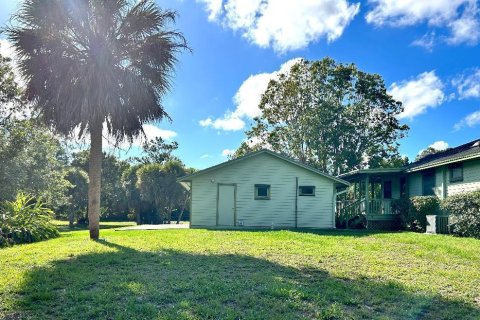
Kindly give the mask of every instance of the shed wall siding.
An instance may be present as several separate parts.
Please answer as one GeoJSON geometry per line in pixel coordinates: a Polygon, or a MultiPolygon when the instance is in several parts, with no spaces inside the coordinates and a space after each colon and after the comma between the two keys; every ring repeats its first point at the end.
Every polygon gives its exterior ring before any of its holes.
{"type": "Polygon", "coordinates": [[[295,212],[296,176],[300,185],[311,185],[316,187],[315,197],[307,196],[298,196],[298,227],[325,228],[333,228],[334,224],[333,208],[333,181],[268,154],[261,154],[196,177],[192,178],[192,226],[216,226],[217,183],[237,184],[236,211],[237,221],[242,221],[245,227],[295,227],[295,212]],[[271,184],[270,200],[254,200],[254,184],[271,184]]]}

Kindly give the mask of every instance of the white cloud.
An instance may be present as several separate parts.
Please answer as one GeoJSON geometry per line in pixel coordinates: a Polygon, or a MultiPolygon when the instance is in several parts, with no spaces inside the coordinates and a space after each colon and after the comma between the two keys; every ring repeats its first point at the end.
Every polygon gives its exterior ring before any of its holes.
{"type": "Polygon", "coordinates": [[[422,154],[426,149],[431,148],[432,148],[438,151],[442,151],[446,150],[449,146],[450,145],[446,142],[441,140],[439,141],[437,141],[431,144],[426,148],[425,149],[421,149],[418,153],[418,155],[422,154]]]}
{"type": "Polygon", "coordinates": [[[235,152],[235,150],[231,149],[224,149],[221,154],[223,157],[227,157],[233,155],[235,152]]]}
{"type": "Polygon", "coordinates": [[[223,118],[215,119],[210,118],[204,119],[199,121],[199,124],[204,127],[210,127],[221,130],[230,131],[235,131],[242,130],[245,126],[245,122],[232,112],[227,112],[223,118]]]}
{"type": "Polygon", "coordinates": [[[452,81],[452,85],[456,87],[458,93],[459,99],[474,98],[480,98],[480,68],[476,68],[469,74],[465,74],[461,75],[453,80],[452,81]]]}
{"type": "Polygon", "coordinates": [[[457,44],[465,43],[467,44],[474,45],[478,43],[480,39],[480,24],[478,14],[479,12],[475,3],[474,3],[466,8],[459,19],[454,20],[449,23],[448,26],[451,30],[451,35],[446,39],[448,43],[456,45],[457,44]]]}
{"type": "Polygon", "coordinates": [[[279,52],[284,52],[304,48],[310,43],[322,38],[326,38],[330,43],[340,37],[346,27],[359,11],[360,3],[351,4],[346,0],[298,0],[294,1],[276,0],[196,0],[203,3],[211,21],[216,21],[233,30],[241,32],[243,37],[262,48],[272,47],[279,52]]]}
{"type": "Polygon", "coordinates": [[[389,93],[397,100],[403,102],[404,111],[399,116],[400,119],[411,119],[425,112],[429,108],[434,108],[441,104],[445,99],[445,95],[443,91],[443,82],[436,76],[434,71],[420,73],[418,76],[410,80],[392,84],[389,89],[389,93]]]}
{"type": "Polygon", "coordinates": [[[436,42],[436,37],[435,32],[428,32],[421,37],[421,38],[414,40],[410,45],[422,47],[426,50],[430,52],[432,52],[436,42]]]}
{"type": "Polygon", "coordinates": [[[264,73],[252,75],[245,80],[242,84],[233,98],[233,101],[236,107],[234,111],[228,111],[220,118],[214,119],[210,117],[199,121],[199,124],[204,127],[211,127],[215,129],[229,131],[238,131],[244,129],[245,125],[245,121],[261,115],[261,111],[258,107],[261,99],[261,95],[266,91],[269,81],[277,78],[280,73],[287,73],[294,64],[301,60],[299,57],[288,61],[281,65],[280,69],[271,73],[264,73]]]}
{"type": "Polygon", "coordinates": [[[202,159],[206,159],[212,157],[208,154],[204,154],[199,158],[202,159]]]}
{"type": "MultiPolygon", "coordinates": [[[[150,124],[144,124],[143,128],[145,136],[142,135],[135,138],[131,144],[127,141],[121,141],[117,143],[115,141],[110,135],[109,137],[108,130],[106,124],[104,124],[102,132],[103,140],[103,148],[106,149],[118,148],[123,149],[127,149],[132,146],[138,147],[142,146],[144,142],[160,137],[167,141],[171,141],[174,137],[178,136],[176,132],[170,130],[162,129],[154,125],[150,124]]],[[[72,142],[79,145],[79,149],[80,148],[86,147],[90,140],[88,134],[82,138],[78,140],[79,131],[77,127],[71,135],[72,142]]]]}
{"type": "Polygon", "coordinates": [[[215,21],[217,19],[220,14],[222,10],[223,0],[197,0],[197,2],[203,2],[205,6],[205,10],[209,13],[209,17],[207,18],[211,21],[215,21]]]}
{"type": "Polygon", "coordinates": [[[437,141],[428,146],[428,148],[432,148],[436,150],[442,151],[447,149],[449,146],[450,145],[446,142],[441,140],[439,141],[437,141]]]}
{"type": "Polygon", "coordinates": [[[369,2],[373,8],[366,14],[366,21],[377,26],[383,26],[385,25],[395,27],[411,26],[416,24],[425,23],[436,28],[447,28],[450,33],[444,40],[448,43],[453,44],[467,43],[468,44],[476,44],[480,39],[479,20],[476,0],[427,0],[423,1],[417,0],[370,0],[369,2]]]}
{"type": "Polygon", "coordinates": [[[461,129],[464,127],[473,127],[479,124],[480,122],[480,110],[467,115],[467,116],[458,122],[454,125],[454,130],[456,130],[456,131],[461,129]]]}

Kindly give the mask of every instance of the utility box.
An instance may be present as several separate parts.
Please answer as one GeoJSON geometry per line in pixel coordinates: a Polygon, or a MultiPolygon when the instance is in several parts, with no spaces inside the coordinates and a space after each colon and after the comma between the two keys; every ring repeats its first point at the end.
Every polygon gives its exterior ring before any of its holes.
{"type": "Polygon", "coordinates": [[[426,218],[427,225],[426,226],[426,233],[435,234],[448,234],[449,230],[448,215],[427,215],[426,218]]]}

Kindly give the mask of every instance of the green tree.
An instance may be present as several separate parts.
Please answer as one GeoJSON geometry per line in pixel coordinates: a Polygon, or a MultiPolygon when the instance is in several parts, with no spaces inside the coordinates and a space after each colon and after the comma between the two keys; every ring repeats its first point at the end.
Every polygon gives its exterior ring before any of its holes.
{"type": "Polygon", "coordinates": [[[143,144],[143,151],[145,154],[145,156],[134,159],[142,163],[163,163],[169,160],[173,160],[174,158],[172,152],[178,149],[178,144],[176,141],[168,142],[164,141],[161,137],[157,137],[148,141],[143,144]]]}
{"type": "Polygon", "coordinates": [[[418,161],[426,157],[427,156],[435,154],[442,151],[443,150],[438,150],[432,147],[429,147],[423,150],[416,156],[415,161],[418,161]]]}
{"type": "MultiPolygon", "coordinates": [[[[128,162],[119,159],[113,155],[105,153],[102,154],[102,171],[101,176],[102,192],[100,202],[102,210],[101,214],[103,218],[125,218],[128,212],[127,198],[122,183],[122,175],[130,166],[128,162]]],[[[74,154],[72,156],[71,166],[82,170],[87,171],[90,165],[89,160],[90,155],[88,151],[82,151],[74,154]]]]}
{"type": "Polygon", "coordinates": [[[10,120],[12,117],[24,103],[21,93],[21,89],[16,81],[12,68],[10,65],[11,59],[7,57],[0,55],[0,125],[4,126],[8,120],[10,120]]]}
{"type": "Polygon", "coordinates": [[[398,157],[398,140],[404,136],[408,129],[407,125],[400,125],[397,117],[403,110],[401,103],[393,99],[387,92],[383,79],[379,75],[362,72],[354,65],[340,64],[331,59],[327,58],[319,61],[302,60],[292,66],[290,71],[271,81],[263,95],[259,107],[262,113],[255,121],[253,128],[247,132],[248,142],[242,144],[235,156],[239,156],[251,150],[266,147],[309,164],[332,174],[339,174],[357,168],[361,168],[384,159],[398,157]]]}
{"type": "Polygon", "coordinates": [[[143,165],[137,172],[137,186],[140,192],[140,196],[146,201],[153,203],[156,209],[159,219],[161,223],[166,222],[170,223],[172,211],[179,208],[183,211],[188,201],[188,194],[176,180],[187,172],[183,164],[179,160],[167,161],[164,165],[156,163],[143,165]]]}
{"type": "Polygon", "coordinates": [[[144,210],[142,210],[145,206],[144,202],[141,197],[139,189],[137,187],[137,172],[142,166],[141,164],[137,164],[129,167],[128,169],[124,171],[121,178],[122,186],[124,190],[126,196],[127,204],[129,212],[135,214],[136,218],[137,224],[141,224],[143,222],[141,216],[144,210]]]}
{"type": "Polygon", "coordinates": [[[68,204],[65,206],[65,210],[68,212],[69,226],[73,227],[74,222],[75,218],[84,217],[87,209],[88,201],[88,176],[87,172],[80,168],[76,167],[72,167],[67,170],[66,179],[70,182],[71,186],[68,191],[67,194],[69,198],[68,204]]]}
{"type": "Polygon", "coordinates": [[[168,116],[161,103],[161,99],[168,90],[173,69],[176,62],[176,53],[188,47],[181,32],[167,30],[168,24],[175,21],[176,14],[171,11],[161,11],[152,0],[129,1],[125,0],[88,0],[64,1],[24,0],[11,26],[6,29],[7,36],[12,43],[19,58],[19,67],[26,80],[26,93],[36,110],[40,111],[44,122],[66,136],[79,127],[81,136],[89,132],[90,146],[88,211],[90,238],[98,239],[99,233],[102,145],[102,129],[105,122],[110,135],[119,141],[125,139],[132,141],[135,136],[143,133],[142,126],[145,122],[164,119],[168,116]]]}
{"type": "Polygon", "coordinates": [[[65,178],[65,169],[64,154],[59,139],[43,126],[32,120],[9,120],[0,129],[0,200],[7,200],[12,201],[19,192],[24,192],[44,199],[49,206],[56,209],[67,203],[66,192],[70,184],[65,178]]]}

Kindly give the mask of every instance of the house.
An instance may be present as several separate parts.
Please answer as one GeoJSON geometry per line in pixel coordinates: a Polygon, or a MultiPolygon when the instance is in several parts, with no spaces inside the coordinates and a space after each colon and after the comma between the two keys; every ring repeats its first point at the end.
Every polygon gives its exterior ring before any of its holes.
{"type": "Polygon", "coordinates": [[[349,181],[352,185],[349,198],[337,202],[337,215],[345,219],[361,213],[367,216],[367,225],[372,228],[380,228],[387,227],[388,222],[394,222],[396,218],[396,213],[392,208],[392,200],[416,196],[436,196],[441,199],[457,194],[480,189],[480,140],[474,140],[463,145],[427,156],[406,166],[397,168],[377,168],[356,170],[339,176],[343,180],[349,181]]]}
{"type": "Polygon", "coordinates": [[[268,150],[261,150],[217,165],[181,178],[178,181],[191,192],[191,227],[238,227],[299,228],[335,228],[335,212],[336,190],[340,187],[347,187],[349,183],[341,179],[321,172],[316,169],[268,150]]]}

